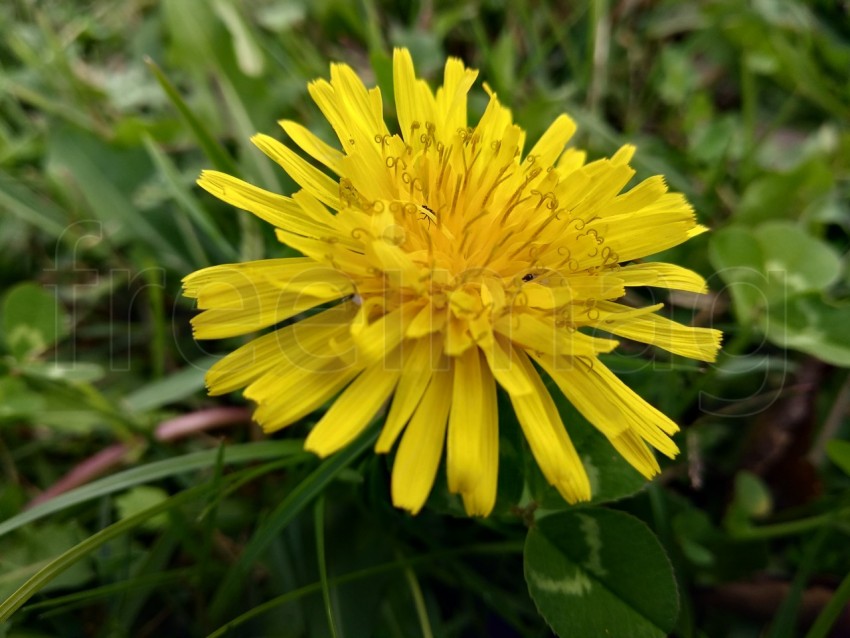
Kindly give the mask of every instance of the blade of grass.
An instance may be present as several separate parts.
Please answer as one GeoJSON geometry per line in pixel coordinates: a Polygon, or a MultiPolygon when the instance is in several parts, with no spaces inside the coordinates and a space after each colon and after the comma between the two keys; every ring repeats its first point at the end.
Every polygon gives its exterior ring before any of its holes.
{"type": "Polygon", "coordinates": [[[53,237],[59,238],[66,234],[66,230],[70,228],[62,210],[43,198],[37,195],[14,178],[4,172],[0,172],[0,208],[36,227],[53,237]]]}
{"type": "MultiPolygon", "coordinates": [[[[437,559],[469,554],[488,554],[523,553],[523,541],[517,542],[501,542],[443,549],[411,558],[402,559],[358,570],[329,579],[329,584],[336,586],[352,582],[425,563],[430,563],[437,559]]],[[[282,595],[257,606],[235,618],[207,636],[207,638],[219,638],[240,625],[278,606],[321,591],[321,582],[315,582],[282,595]]]]}
{"type": "Polygon", "coordinates": [[[318,468],[296,486],[283,500],[259,527],[245,547],[238,561],[233,567],[219,588],[210,606],[213,611],[213,621],[217,623],[228,610],[250,569],[280,532],[332,482],[338,474],[372,445],[377,435],[376,428],[371,427],[358,439],[320,464],[318,468]]]}
{"type": "Polygon", "coordinates": [[[320,496],[317,500],[314,507],[314,521],[316,541],[317,560],[323,599],[326,614],[329,628],[332,638],[337,638],[338,634],[336,627],[335,622],[331,599],[326,562],[324,535],[324,515],[325,507],[324,496],[320,496]]]}
{"type": "Polygon", "coordinates": [[[815,622],[811,627],[805,638],[828,638],[831,629],[850,601],[850,573],[843,580],[825,607],[822,609],[815,622]]]}
{"type": "Polygon", "coordinates": [[[204,387],[204,376],[211,365],[221,357],[211,356],[187,363],[186,367],[163,378],[146,384],[124,397],[122,402],[127,411],[131,413],[147,412],[181,400],[190,396],[204,387]]]}
{"type": "Polygon", "coordinates": [[[413,599],[416,612],[422,632],[423,638],[433,638],[433,633],[430,622],[422,591],[414,570],[409,566],[404,568],[405,579],[407,582],[413,599]]]}
{"type": "MultiPolygon", "coordinates": [[[[219,450],[215,449],[185,455],[144,465],[99,480],[64,494],[0,523],[0,537],[29,523],[76,505],[141,484],[152,482],[159,479],[214,466],[219,450]]],[[[226,448],[224,462],[228,464],[240,463],[302,453],[302,440],[284,440],[234,445],[226,448]]],[[[304,458],[310,458],[305,452],[304,458]]]]}
{"type": "Polygon", "coordinates": [[[211,134],[199,119],[193,113],[175,87],[156,63],[150,58],[146,58],[145,62],[166,94],[169,100],[185,120],[202,149],[215,168],[238,177],[241,173],[237,165],[224,148],[211,134]]]}
{"type": "Polygon", "coordinates": [[[144,135],[143,142],[146,149],[154,164],[159,171],[175,201],[187,215],[203,232],[225,259],[235,262],[238,258],[238,253],[221,232],[205,209],[181,180],[179,172],[169,157],[153,140],[149,135],[144,135]]]}
{"type": "Polygon", "coordinates": [[[140,213],[130,200],[104,173],[98,165],[78,143],[76,136],[64,134],[64,131],[58,131],[52,141],[54,161],[72,176],[74,182],[82,193],[92,213],[106,225],[117,227],[124,241],[132,238],[139,248],[139,241],[144,242],[149,250],[154,251],[160,263],[164,262],[182,270],[189,270],[191,266],[160,229],[150,222],[146,216],[140,213]]]}
{"type": "Polygon", "coordinates": [[[139,589],[147,589],[158,585],[185,582],[193,573],[193,567],[186,567],[168,571],[160,571],[130,579],[82,591],[72,593],[27,605],[20,610],[22,614],[45,609],[50,610],[42,616],[47,617],[56,614],[61,614],[74,609],[88,602],[139,589]]]}
{"type": "Polygon", "coordinates": [[[0,604],[0,622],[7,620],[28,600],[50,582],[75,563],[107,542],[124,534],[154,516],[196,499],[214,488],[210,483],[188,489],[138,513],[115,523],[101,530],[54,559],[27,581],[7,599],[0,604]]]}
{"type": "Polygon", "coordinates": [[[774,617],[770,630],[766,634],[766,638],[790,638],[797,634],[797,624],[803,593],[814,568],[815,561],[827,537],[832,530],[828,527],[822,527],[814,536],[805,548],[802,559],[798,565],[788,593],[774,617]]]}

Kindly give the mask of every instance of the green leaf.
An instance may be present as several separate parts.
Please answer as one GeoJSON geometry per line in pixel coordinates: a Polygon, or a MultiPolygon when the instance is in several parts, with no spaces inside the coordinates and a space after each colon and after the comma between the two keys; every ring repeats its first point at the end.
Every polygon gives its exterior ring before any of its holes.
{"type": "Polygon", "coordinates": [[[572,512],[564,512],[544,517],[528,533],[525,548],[525,576],[529,591],[541,614],[558,636],[626,636],[634,638],[666,637],[676,624],[679,606],[677,589],[671,565],[658,540],[641,521],[625,513],[599,508],[587,508],[572,512]]]}
{"type": "Polygon", "coordinates": [[[45,402],[41,394],[31,391],[23,380],[19,377],[0,378],[0,420],[9,419],[30,418],[43,409],[45,402]]]}
{"type": "Polygon", "coordinates": [[[204,388],[204,376],[211,365],[221,357],[210,356],[191,362],[184,368],[165,377],[146,384],[123,398],[123,404],[129,412],[144,412],[152,410],[183,400],[204,388]]]}
{"type": "Polygon", "coordinates": [[[64,309],[58,302],[55,295],[48,292],[35,283],[25,282],[14,287],[6,294],[3,304],[3,332],[6,343],[12,353],[19,361],[42,352],[53,345],[66,334],[68,320],[64,309]]]}
{"type": "Polygon", "coordinates": [[[738,322],[744,325],[749,324],[761,310],[767,306],[768,301],[763,290],[766,286],[765,275],[763,270],[764,258],[760,244],[753,235],[750,229],[736,226],[731,226],[714,233],[709,244],[709,257],[717,273],[728,285],[728,291],[732,299],[738,322]]]}
{"type": "Polygon", "coordinates": [[[712,263],[728,286],[739,323],[748,328],[754,326],[771,341],[779,346],[805,352],[835,365],[850,366],[850,324],[847,320],[847,307],[828,304],[823,297],[827,289],[841,277],[842,261],[830,245],[806,233],[802,226],[788,222],[769,222],[752,229],[739,226],[731,226],[715,234],[710,245],[710,256],[712,263]]]}
{"type": "Polygon", "coordinates": [[[765,318],[767,337],[777,345],[802,351],[834,365],[850,367],[850,324],[847,306],[834,306],[827,304],[817,293],[795,297],[771,306],[765,318]]]}
{"type": "Polygon", "coordinates": [[[767,516],[772,510],[772,497],[768,486],[755,474],[745,471],[740,471],[735,478],[735,492],[733,506],[738,508],[750,518],[761,518],[767,516]]]}
{"type": "Polygon", "coordinates": [[[782,283],[786,286],[788,292],[796,293],[821,290],[827,288],[839,278],[841,273],[841,260],[830,245],[806,233],[800,225],[790,222],[777,221],[763,224],[755,228],[754,235],[760,245],[764,261],[763,266],[766,273],[777,271],[785,273],[782,283]]]}
{"type": "MultiPolygon", "coordinates": [[[[142,485],[134,488],[115,498],[115,504],[120,519],[126,519],[147,509],[163,502],[168,499],[168,493],[163,489],[151,486],[142,485]]],[[[154,530],[163,528],[168,522],[168,517],[164,513],[152,517],[143,523],[143,527],[154,530]]]]}
{"type": "Polygon", "coordinates": [[[134,204],[130,191],[140,185],[139,175],[150,175],[151,169],[149,159],[139,148],[126,149],[107,144],[98,138],[73,129],[58,127],[50,132],[48,148],[48,161],[52,170],[62,177],[69,175],[84,197],[89,213],[94,215],[103,225],[104,232],[114,241],[123,244],[140,241],[156,254],[159,261],[181,271],[189,270],[192,266],[174,244],[161,216],[156,219],[139,211],[134,204]]]}
{"type": "Polygon", "coordinates": [[[20,372],[33,377],[56,381],[63,381],[73,383],[91,383],[102,379],[105,374],[104,368],[96,363],[80,362],[46,362],[37,361],[24,364],[20,367],[20,372]]]}
{"type": "MultiPolygon", "coordinates": [[[[86,532],[75,522],[60,524],[51,523],[31,529],[26,532],[4,539],[0,549],[3,568],[0,577],[0,599],[7,597],[25,580],[30,577],[46,564],[45,557],[57,555],[85,538],[86,532]]],[[[45,589],[72,588],[83,586],[92,576],[92,569],[86,564],[77,564],[50,583],[45,589]]]]}
{"type": "Polygon", "coordinates": [[[836,440],[831,440],[826,445],[826,453],[830,460],[834,463],[845,473],[850,477],[850,441],[836,440]]]}

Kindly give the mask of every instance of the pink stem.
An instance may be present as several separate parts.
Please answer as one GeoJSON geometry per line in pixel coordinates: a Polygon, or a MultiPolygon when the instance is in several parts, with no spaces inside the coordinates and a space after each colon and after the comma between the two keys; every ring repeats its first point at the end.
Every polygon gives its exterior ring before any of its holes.
{"type": "MultiPolygon", "coordinates": [[[[59,480],[30,501],[25,508],[28,509],[89,482],[121,464],[125,458],[137,445],[133,442],[113,444],[78,464],[59,480]]],[[[162,442],[169,442],[208,430],[250,421],[251,413],[249,409],[236,407],[222,407],[198,411],[164,421],[155,429],[154,438],[162,442]]]]}
{"type": "Polygon", "coordinates": [[[130,452],[133,447],[130,443],[118,443],[104,449],[80,463],[59,480],[29,502],[26,507],[26,510],[82,485],[94,479],[121,464],[125,456],[130,452]]]}
{"type": "Polygon", "coordinates": [[[237,407],[219,407],[198,411],[170,419],[163,422],[157,427],[154,433],[154,438],[159,441],[165,442],[177,440],[199,432],[240,423],[249,422],[251,417],[250,409],[237,407]]]}

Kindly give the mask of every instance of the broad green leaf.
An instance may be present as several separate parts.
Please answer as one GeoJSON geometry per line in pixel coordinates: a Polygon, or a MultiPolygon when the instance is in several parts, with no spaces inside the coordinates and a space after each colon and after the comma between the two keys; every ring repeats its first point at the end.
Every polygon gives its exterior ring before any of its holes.
{"type": "Polygon", "coordinates": [[[6,295],[3,302],[3,333],[6,344],[11,352],[19,361],[42,352],[53,345],[66,334],[68,322],[66,312],[56,298],[55,293],[51,293],[34,283],[24,282],[11,289],[6,295]]]}
{"type": "Polygon", "coordinates": [[[167,154],[153,140],[149,135],[145,135],[143,139],[144,145],[153,162],[157,167],[171,194],[180,207],[187,215],[204,233],[227,260],[234,261],[238,260],[238,254],[231,244],[227,241],[206,210],[187,186],[183,182],[177,168],[167,154]]]}
{"type": "Polygon", "coordinates": [[[55,237],[61,237],[68,230],[68,226],[64,211],[45,198],[39,196],[14,177],[0,170],[0,209],[13,215],[55,237]]]}
{"type": "Polygon", "coordinates": [[[850,325],[847,306],[831,305],[823,299],[826,290],[840,278],[842,273],[842,261],[830,245],[808,234],[802,226],[788,222],[769,222],[752,229],[739,226],[732,226],[720,231],[711,239],[710,256],[713,264],[728,286],[739,323],[750,328],[754,327],[771,341],[780,346],[805,352],[832,364],[850,366],[850,325]]]}
{"type": "Polygon", "coordinates": [[[746,471],[740,471],[735,478],[735,488],[733,506],[737,507],[750,518],[761,518],[766,516],[772,511],[772,498],[769,488],[757,475],[746,471]]]}
{"type": "Polygon", "coordinates": [[[731,226],[713,233],[709,246],[709,255],[716,273],[727,283],[739,324],[748,324],[769,304],[764,290],[768,286],[763,268],[764,258],[761,247],[749,228],[731,226]]]}
{"type": "Polygon", "coordinates": [[[210,356],[196,361],[190,362],[186,367],[163,378],[146,384],[123,398],[123,404],[129,412],[144,412],[153,410],[183,400],[204,388],[204,377],[208,369],[219,357],[210,356]]]}
{"type": "Polygon", "coordinates": [[[24,364],[20,367],[20,371],[25,374],[34,377],[56,381],[63,381],[73,383],[90,383],[100,380],[105,374],[104,368],[96,363],[84,362],[46,362],[36,361],[24,364]]]}
{"type": "Polygon", "coordinates": [[[754,235],[760,245],[764,261],[763,265],[765,273],[782,272],[786,273],[779,282],[787,287],[787,294],[821,290],[827,288],[839,278],[841,273],[841,259],[830,245],[807,234],[800,225],[789,222],[776,221],[760,225],[754,231],[754,235]]]}
{"type": "Polygon", "coordinates": [[[669,635],[675,625],[678,613],[678,593],[671,565],[658,540],[641,521],[625,513],[599,508],[587,508],[573,512],[563,512],[541,518],[528,534],[525,547],[525,576],[529,591],[541,614],[557,634],[563,638],[574,636],[627,636],[631,638],[658,638],[669,635]]]}
{"type": "Polygon", "coordinates": [[[850,307],[829,305],[819,295],[811,294],[797,296],[771,306],[766,317],[766,334],[769,339],[782,347],[794,349],[810,354],[828,363],[846,367],[850,366],[850,307]]]}
{"type": "Polygon", "coordinates": [[[828,458],[850,477],[850,441],[838,440],[831,440],[826,445],[826,450],[828,458]]]}
{"type": "Polygon", "coordinates": [[[11,419],[30,418],[43,409],[45,401],[42,395],[29,389],[26,383],[19,377],[5,377],[0,379],[0,422],[4,419],[11,419]]]}
{"type": "MultiPolygon", "coordinates": [[[[168,494],[165,490],[151,486],[143,485],[135,487],[115,498],[115,505],[120,519],[125,519],[167,500],[168,494]]],[[[143,527],[154,530],[164,527],[168,522],[168,517],[164,513],[152,517],[143,523],[143,527]]]]}
{"type": "Polygon", "coordinates": [[[124,244],[132,242],[140,243],[156,254],[159,261],[181,271],[189,270],[191,266],[173,242],[169,221],[163,215],[154,220],[150,214],[142,213],[134,204],[131,191],[140,185],[140,176],[150,174],[151,168],[147,155],[138,148],[125,149],[108,144],[97,138],[74,129],[58,127],[50,132],[48,148],[48,161],[50,171],[66,179],[69,175],[84,197],[88,215],[92,215],[102,222],[104,231],[113,241],[124,244]]]}

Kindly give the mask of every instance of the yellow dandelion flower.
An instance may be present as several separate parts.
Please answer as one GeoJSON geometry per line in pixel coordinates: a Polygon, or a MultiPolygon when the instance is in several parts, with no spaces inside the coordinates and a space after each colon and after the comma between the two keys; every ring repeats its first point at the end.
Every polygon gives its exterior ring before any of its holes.
{"type": "Polygon", "coordinates": [[[670,437],[678,426],[621,382],[597,357],[614,349],[619,342],[585,333],[597,329],[704,361],[714,361],[721,337],[718,331],[681,325],[655,314],[662,304],[637,309],[619,301],[629,286],[652,286],[704,293],[705,281],[692,271],[671,264],[633,261],[679,244],[705,231],[682,194],[669,192],[662,177],[652,177],[621,194],[635,171],[628,165],[635,147],[624,146],[610,158],[587,163],[583,152],[565,146],[577,127],[567,115],[560,115],[530,150],[525,152],[525,134],[491,90],[486,110],[476,125],[467,122],[467,95],[478,73],[450,58],[436,94],[416,73],[408,50],[396,49],[393,62],[394,94],[399,134],[386,126],[380,89],[366,87],[349,65],[331,64],[330,79],[311,82],[308,90],[340,140],[337,149],[293,121],[279,122],[292,142],[323,169],[268,135],[256,135],[252,141],[287,172],[302,189],[286,198],[216,171],[203,171],[198,183],[213,195],[274,225],[279,240],[304,256],[208,267],[185,278],[185,292],[204,311],[192,320],[197,339],[215,339],[247,334],[319,310],[247,343],[213,365],[206,378],[211,395],[240,389],[258,405],[254,417],[268,433],[286,427],[335,399],[306,438],[305,447],[323,457],[345,447],[390,403],[375,452],[388,453],[400,437],[390,484],[394,505],[418,513],[431,490],[445,448],[448,485],[472,515],[489,515],[496,499],[498,456],[497,383],[508,394],[530,448],[546,479],[571,503],[591,498],[589,478],[538,370],[542,370],[629,463],[648,478],[660,471],[651,447],[672,458],[679,451],[670,437]]]}

